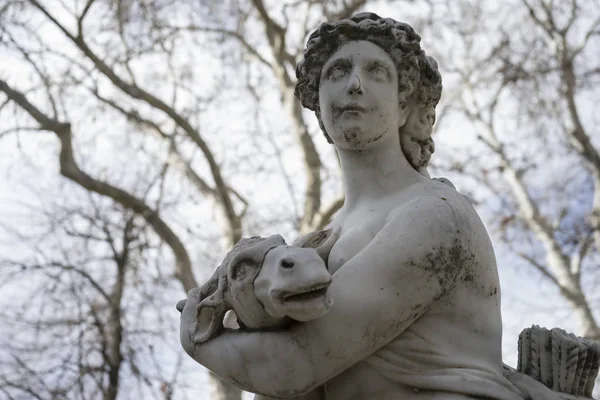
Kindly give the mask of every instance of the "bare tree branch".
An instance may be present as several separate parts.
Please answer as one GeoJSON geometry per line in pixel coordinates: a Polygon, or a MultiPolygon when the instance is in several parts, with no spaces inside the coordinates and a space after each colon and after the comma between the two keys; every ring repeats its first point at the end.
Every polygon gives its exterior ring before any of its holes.
{"type": "Polygon", "coordinates": [[[186,290],[196,287],[197,283],[192,272],[191,263],[187,251],[178,237],[160,217],[157,213],[140,200],[121,189],[93,178],[81,171],[74,158],[71,137],[71,128],[70,124],[51,119],[44,114],[36,107],[22,94],[14,90],[4,81],[0,79],[0,90],[21,107],[39,123],[41,129],[54,132],[61,142],[60,161],[60,170],[62,175],[88,190],[108,197],[127,208],[132,210],[144,218],[153,228],[159,237],[165,241],[173,251],[176,262],[176,275],[186,290]]]}
{"type": "Polygon", "coordinates": [[[71,33],[59,22],[36,0],[31,0],[32,4],[38,9],[78,47],[94,64],[99,71],[111,81],[114,85],[133,98],[140,100],[168,115],[190,138],[200,149],[204,155],[214,180],[219,199],[219,203],[222,207],[225,218],[229,225],[229,237],[232,244],[238,241],[241,237],[242,230],[240,218],[236,213],[220,169],[210,149],[197,130],[181,115],[161,100],[137,86],[127,83],[122,79],[92,51],[85,41],[81,30],[76,37],[71,33]]]}
{"type": "Polygon", "coordinates": [[[574,129],[567,133],[571,142],[582,157],[591,171],[594,178],[594,184],[593,207],[590,218],[595,231],[595,238],[596,246],[600,249],[600,154],[591,141],[589,135],[586,131],[581,120],[575,98],[576,84],[576,78],[573,65],[571,60],[563,60],[563,77],[566,88],[565,95],[567,102],[569,112],[574,129]]]}
{"type": "Polygon", "coordinates": [[[543,265],[538,262],[538,261],[522,252],[518,252],[517,254],[523,259],[526,261],[538,271],[548,279],[554,283],[557,287],[561,287],[560,283],[557,280],[547,268],[543,265]]]}
{"type": "Polygon", "coordinates": [[[295,131],[304,155],[305,170],[307,175],[307,187],[305,193],[304,210],[300,228],[303,233],[312,229],[314,219],[320,210],[321,202],[321,161],[304,119],[301,104],[294,98],[294,83],[286,68],[286,64],[293,68],[295,64],[295,58],[288,53],[285,48],[285,29],[275,22],[269,15],[262,0],[251,0],[257,10],[265,28],[265,32],[275,60],[275,73],[279,80],[284,101],[291,115],[295,131]]]}
{"type": "Polygon", "coordinates": [[[266,34],[276,60],[280,63],[287,63],[293,67],[295,64],[295,57],[288,53],[286,49],[286,43],[285,36],[286,32],[284,28],[274,21],[270,16],[266,9],[262,0],[252,0],[252,4],[254,5],[260,16],[260,18],[263,22],[266,34]]]}
{"type": "Polygon", "coordinates": [[[189,25],[181,27],[168,25],[166,28],[176,30],[182,30],[196,32],[215,33],[223,35],[234,39],[240,43],[245,50],[255,58],[263,65],[270,70],[274,70],[273,66],[268,60],[264,58],[256,48],[249,43],[243,35],[238,32],[229,30],[222,28],[216,28],[204,27],[193,25],[189,25]]]}
{"type": "Polygon", "coordinates": [[[365,0],[348,0],[350,1],[343,0],[341,9],[339,11],[332,13],[325,13],[326,20],[331,21],[337,21],[341,19],[349,17],[355,13],[368,2],[365,0]]]}
{"type": "MultiPolygon", "coordinates": [[[[479,136],[480,140],[488,146],[500,159],[500,164],[505,179],[517,204],[519,212],[519,217],[531,230],[545,247],[547,263],[553,275],[540,265],[520,254],[525,259],[551,281],[558,286],[562,294],[571,304],[576,314],[585,336],[594,337],[600,330],[591,311],[580,286],[579,275],[572,274],[570,261],[555,238],[552,226],[541,213],[538,205],[531,197],[523,180],[524,171],[515,168],[504,147],[499,140],[493,124],[493,110],[488,110],[487,120],[482,113],[480,105],[476,104],[475,111],[471,111],[465,106],[465,112],[472,120],[480,122],[486,128],[487,134],[479,136]]],[[[495,107],[496,101],[492,101],[490,107],[495,107]]]]}
{"type": "MultiPolygon", "coordinates": [[[[579,45],[573,47],[570,52],[571,54],[571,59],[573,59],[582,52],[587,45],[588,45],[589,41],[593,36],[600,35],[600,16],[592,24],[582,41],[579,45]]],[[[565,35],[566,37],[566,32],[565,35]]]]}
{"type": "Polygon", "coordinates": [[[527,8],[529,10],[530,16],[538,26],[545,30],[547,34],[551,37],[553,37],[554,32],[551,28],[547,22],[542,20],[534,9],[532,5],[526,0],[522,0],[523,3],[527,8]]]}
{"type": "Polygon", "coordinates": [[[130,120],[144,127],[148,127],[162,139],[166,141],[169,145],[169,151],[172,156],[170,161],[177,166],[197,189],[202,194],[213,197],[217,201],[219,200],[217,191],[209,186],[209,185],[192,167],[190,162],[184,159],[177,145],[175,136],[165,133],[159,125],[148,119],[144,118],[135,110],[126,110],[115,102],[100,95],[97,90],[92,90],[93,94],[100,100],[114,109],[118,111],[130,120]]]}
{"type": "Polygon", "coordinates": [[[593,242],[590,235],[586,235],[582,237],[578,245],[577,251],[575,251],[571,258],[570,266],[571,272],[575,277],[580,277],[582,263],[590,248],[593,242]]]}
{"type": "Polygon", "coordinates": [[[83,31],[83,21],[85,18],[91,7],[95,1],[96,0],[87,0],[85,5],[82,11],[80,16],[77,21],[78,31],[81,32],[83,31]]]}

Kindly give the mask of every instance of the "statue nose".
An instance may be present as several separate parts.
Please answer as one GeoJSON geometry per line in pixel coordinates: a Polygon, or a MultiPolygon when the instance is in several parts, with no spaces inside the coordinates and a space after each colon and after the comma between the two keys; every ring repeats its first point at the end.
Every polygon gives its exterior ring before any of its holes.
{"type": "Polygon", "coordinates": [[[294,264],[293,260],[287,259],[282,259],[280,263],[281,268],[286,269],[290,269],[294,268],[295,264],[294,264]]]}
{"type": "Polygon", "coordinates": [[[361,94],[362,92],[361,82],[359,77],[355,74],[350,78],[350,80],[348,84],[348,93],[351,94],[361,94]]]}

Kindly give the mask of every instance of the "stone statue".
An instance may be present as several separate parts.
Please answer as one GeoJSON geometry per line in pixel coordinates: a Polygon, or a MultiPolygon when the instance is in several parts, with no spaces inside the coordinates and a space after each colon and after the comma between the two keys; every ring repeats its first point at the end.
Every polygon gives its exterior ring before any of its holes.
{"type": "Polygon", "coordinates": [[[207,341],[196,335],[211,325],[211,319],[203,316],[205,298],[193,289],[181,307],[181,342],[189,356],[241,389],[259,394],[256,398],[351,400],[458,400],[462,399],[549,400],[564,398],[528,375],[504,366],[501,357],[501,327],[499,278],[493,248],[485,228],[467,198],[456,191],[448,181],[431,179],[426,168],[435,147],[431,135],[442,85],[436,62],[420,49],[420,36],[408,25],[367,12],[333,23],[323,23],[309,38],[303,60],[298,64],[296,94],[304,107],[314,111],[327,140],[334,145],[341,163],[346,202],[327,228],[337,232],[326,260],[332,279],[327,291],[334,304],[325,314],[273,330],[220,329],[207,341]]]}
{"type": "MultiPolygon", "coordinates": [[[[224,322],[227,311],[233,311],[236,319],[229,323],[243,330],[272,329],[283,328],[293,321],[307,321],[321,317],[329,311],[333,303],[327,291],[332,279],[326,267],[325,261],[335,240],[335,233],[329,230],[307,235],[294,243],[293,247],[287,246],[280,234],[266,238],[258,237],[243,239],[237,243],[211,277],[201,288],[192,289],[188,295],[198,304],[196,311],[198,315],[196,326],[191,329],[194,335],[192,340],[196,343],[201,344],[219,335],[225,329],[224,322]]],[[[182,300],[177,305],[178,311],[183,311],[187,300],[182,300]]]]}

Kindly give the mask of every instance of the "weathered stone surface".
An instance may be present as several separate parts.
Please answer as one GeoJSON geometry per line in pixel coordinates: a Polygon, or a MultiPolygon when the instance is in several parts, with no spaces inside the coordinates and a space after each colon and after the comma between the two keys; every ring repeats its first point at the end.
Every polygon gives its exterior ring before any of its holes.
{"type": "Polygon", "coordinates": [[[591,398],[594,384],[600,364],[600,344],[570,334],[559,328],[549,330],[535,325],[530,328],[525,329],[519,336],[518,370],[539,381],[552,390],[574,396],[591,398]]]}
{"type": "MultiPolygon", "coordinates": [[[[289,320],[305,321],[321,317],[328,312],[334,302],[326,292],[331,282],[331,275],[326,268],[326,259],[335,239],[333,230],[326,230],[312,233],[296,241],[293,246],[288,246],[280,235],[276,235],[266,238],[258,237],[244,238],[237,243],[211,277],[202,287],[192,290],[189,295],[197,301],[198,322],[192,327],[195,343],[203,343],[220,334],[227,325],[233,325],[235,319],[239,329],[272,329],[285,326],[289,320]],[[228,323],[224,322],[226,313],[230,313],[228,323]]],[[[183,300],[177,304],[177,310],[182,311],[187,300],[183,300]]]]}
{"type": "MultiPolygon", "coordinates": [[[[268,294],[278,270],[262,267],[262,278],[240,280],[235,272],[220,273],[201,295],[194,291],[182,305],[181,341],[185,350],[195,360],[241,388],[258,394],[256,399],[351,400],[464,400],[476,398],[502,400],[560,400],[577,396],[557,391],[571,390],[588,395],[598,355],[596,347],[586,346],[560,331],[527,331],[519,339],[519,371],[503,365],[501,355],[500,287],[494,251],[487,232],[469,201],[446,178],[431,179],[426,168],[435,148],[431,134],[442,86],[436,62],[420,48],[420,38],[409,25],[365,12],[337,22],[323,24],[309,37],[303,59],[295,69],[298,80],[295,93],[305,107],[314,111],[327,140],[333,144],[340,160],[346,202],[327,227],[336,233],[328,243],[326,260],[331,280],[328,292],[335,305],[318,318],[296,317],[297,321],[273,331],[273,320],[252,325],[267,330],[226,332],[207,341],[205,336],[198,337],[198,326],[212,322],[201,315],[203,310],[226,304],[242,312],[241,320],[254,320],[256,315],[280,317],[269,305],[268,294]],[[209,297],[232,282],[241,282],[238,296],[209,297]],[[264,306],[263,312],[249,305],[258,299],[264,306]]],[[[289,249],[283,248],[269,252],[281,261],[289,249]]],[[[264,265],[280,265],[280,261],[269,263],[268,253],[264,265]]]]}

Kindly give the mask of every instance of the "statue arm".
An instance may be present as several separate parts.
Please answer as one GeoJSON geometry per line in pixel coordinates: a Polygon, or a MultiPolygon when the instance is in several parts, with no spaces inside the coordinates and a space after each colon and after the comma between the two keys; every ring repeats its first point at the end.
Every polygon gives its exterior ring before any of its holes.
{"type": "Polygon", "coordinates": [[[293,398],[306,394],[325,383],[388,343],[421,316],[433,302],[451,289],[467,264],[463,259],[472,258],[469,237],[469,211],[457,195],[446,198],[429,196],[413,200],[394,211],[382,229],[368,245],[336,272],[329,290],[334,300],[334,306],[328,314],[316,320],[292,325],[289,329],[272,332],[227,332],[199,346],[190,340],[191,335],[185,331],[184,320],[195,321],[195,306],[187,303],[182,316],[182,344],[190,356],[223,378],[246,390],[277,398],[293,398]]]}
{"type": "MultiPolygon", "coordinates": [[[[298,397],[291,400],[325,400],[324,393],[324,391],[322,387],[320,387],[316,389],[300,397],[298,397]]],[[[260,395],[256,395],[253,400],[276,400],[276,398],[268,397],[260,395]]]]}

